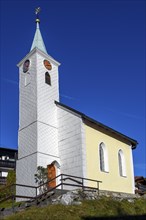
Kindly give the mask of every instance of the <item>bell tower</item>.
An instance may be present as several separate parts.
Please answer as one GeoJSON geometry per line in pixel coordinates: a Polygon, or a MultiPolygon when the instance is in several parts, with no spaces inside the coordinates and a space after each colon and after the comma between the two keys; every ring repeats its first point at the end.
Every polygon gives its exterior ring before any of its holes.
{"type": "MultiPolygon", "coordinates": [[[[18,184],[35,185],[34,173],[35,174],[39,165],[45,167],[50,164],[54,161],[60,162],[58,148],[58,139],[57,116],[57,107],[54,101],[59,101],[58,68],[60,64],[48,54],[40,31],[40,21],[39,17],[40,8],[36,8],[36,30],[30,51],[18,64],[19,70],[19,120],[18,143],[18,158],[16,172],[16,178],[18,184]]],[[[27,190],[21,189],[21,187],[17,187],[17,194],[26,195],[31,193],[27,190]]]]}

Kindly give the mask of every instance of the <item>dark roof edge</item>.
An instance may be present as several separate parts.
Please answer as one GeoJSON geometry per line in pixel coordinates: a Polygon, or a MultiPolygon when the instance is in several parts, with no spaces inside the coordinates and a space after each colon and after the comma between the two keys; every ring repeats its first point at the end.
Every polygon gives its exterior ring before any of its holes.
{"type": "Polygon", "coordinates": [[[138,143],[137,141],[117,131],[97,121],[92,118],[89,117],[84,114],[83,113],[76,110],[63,104],[59,102],[55,101],[55,104],[58,105],[63,106],[61,107],[67,108],[67,109],[72,111],[76,113],[77,114],[79,114],[82,118],[87,120],[98,125],[98,126],[102,127],[107,130],[108,130],[113,133],[114,133],[119,136],[129,141],[129,143],[130,141],[132,145],[132,149],[135,149],[138,143]]]}
{"type": "Polygon", "coordinates": [[[5,150],[14,151],[12,152],[16,151],[17,153],[18,149],[11,148],[1,147],[0,148],[0,149],[5,150]]]}

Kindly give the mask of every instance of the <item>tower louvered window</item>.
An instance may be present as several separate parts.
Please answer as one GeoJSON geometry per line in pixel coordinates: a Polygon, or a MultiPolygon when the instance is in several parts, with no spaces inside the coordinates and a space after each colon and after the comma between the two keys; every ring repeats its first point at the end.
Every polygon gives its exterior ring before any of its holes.
{"type": "Polygon", "coordinates": [[[51,78],[49,73],[47,71],[45,74],[45,83],[49,85],[51,85],[51,78]]]}

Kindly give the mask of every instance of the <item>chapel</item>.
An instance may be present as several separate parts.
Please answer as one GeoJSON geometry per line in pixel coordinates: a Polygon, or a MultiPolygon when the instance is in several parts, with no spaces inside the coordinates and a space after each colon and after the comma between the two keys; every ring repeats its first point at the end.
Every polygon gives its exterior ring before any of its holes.
{"type": "MultiPolygon", "coordinates": [[[[16,168],[16,174],[17,184],[22,184],[36,186],[34,175],[37,171],[37,166],[42,166],[48,169],[48,177],[53,178],[62,173],[101,181],[100,189],[116,192],[121,192],[134,194],[134,177],[133,160],[132,151],[137,147],[137,141],[101,123],[79,111],[68,106],[60,102],[59,93],[59,69],[60,63],[51,56],[48,53],[40,31],[40,20],[37,12],[36,25],[36,29],[32,45],[28,54],[18,63],[19,73],[19,120],[18,143],[18,158],[16,168]]],[[[26,188],[17,187],[17,194],[26,195],[30,195],[32,191],[26,188]]],[[[86,184],[94,187],[94,181],[86,184]]],[[[52,183],[56,185],[58,180],[52,183]]]]}

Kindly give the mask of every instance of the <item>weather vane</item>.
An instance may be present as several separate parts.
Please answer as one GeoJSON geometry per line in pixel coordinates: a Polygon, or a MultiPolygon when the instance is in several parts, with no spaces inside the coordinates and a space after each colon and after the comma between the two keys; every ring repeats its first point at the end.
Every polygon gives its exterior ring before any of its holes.
{"type": "Polygon", "coordinates": [[[36,15],[40,13],[41,9],[40,7],[39,7],[35,9],[35,13],[36,15]]]}
{"type": "Polygon", "coordinates": [[[41,8],[39,7],[35,9],[36,18],[36,22],[40,22],[39,16],[38,16],[41,10],[41,8]]]}

